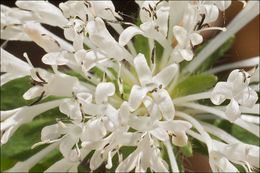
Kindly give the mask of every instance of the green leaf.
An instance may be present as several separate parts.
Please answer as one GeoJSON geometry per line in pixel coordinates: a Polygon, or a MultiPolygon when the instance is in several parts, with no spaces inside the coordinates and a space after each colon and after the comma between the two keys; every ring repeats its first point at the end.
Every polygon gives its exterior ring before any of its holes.
{"type": "MultiPolygon", "coordinates": [[[[224,43],[214,52],[194,71],[195,74],[203,72],[211,68],[217,61],[217,60],[223,56],[225,52],[226,52],[230,49],[234,42],[235,38],[235,36],[232,36],[224,43]]],[[[198,48],[196,52],[197,55],[207,44],[207,43],[201,47],[198,48]]]]}
{"type": "Polygon", "coordinates": [[[6,158],[13,159],[21,161],[25,160],[42,149],[44,148],[44,146],[36,147],[35,149],[31,149],[31,146],[36,143],[42,140],[40,139],[41,133],[41,129],[46,126],[54,123],[55,120],[47,119],[39,119],[23,125],[19,128],[17,130],[9,140],[8,142],[1,147],[1,157],[6,158]]]}
{"type": "Polygon", "coordinates": [[[28,76],[20,78],[11,81],[7,83],[1,87],[1,110],[7,110],[12,109],[23,106],[31,104],[33,102],[30,100],[24,100],[22,96],[28,89],[32,87],[32,86],[30,83],[30,77],[28,76]]]}
{"type": "Polygon", "coordinates": [[[180,147],[180,150],[185,157],[191,157],[193,154],[192,146],[190,141],[188,141],[187,145],[183,147],[180,147]]]}
{"type": "Polygon", "coordinates": [[[0,168],[1,172],[2,172],[13,167],[17,161],[17,160],[5,158],[4,159],[1,155],[1,168],[0,166],[1,170],[0,168]]]}
{"type": "Polygon", "coordinates": [[[188,95],[197,93],[205,91],[211,88],[215,85],[217,81],[217,77],[213,75],[209,74],[200,74],[198,75],[193,75],[189,77],[177,84],[174,88],[171,93],[172,98],[175,98],[188,95]]]}

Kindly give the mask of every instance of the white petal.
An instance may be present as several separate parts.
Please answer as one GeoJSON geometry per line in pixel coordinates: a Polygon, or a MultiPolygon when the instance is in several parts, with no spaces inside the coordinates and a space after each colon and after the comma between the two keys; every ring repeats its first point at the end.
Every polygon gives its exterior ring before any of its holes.
{"type": "Polygon", "coordinates": [[[16,3],[15,3],[19,8],[31,11],[33,11],[35,15],[41,23],[45,23],[54,26],[58,26],[62,27],[63,26],[67,23],[67,19],[63,16],[62,12],[58,8],[47,1],[16,1],[16,3]]]}
{"type": "Polygon", "coordinates": [[[49,33],[47,33],[39,23],[29,22],[27,22],[27,23],[23,25],[25,31],[31,39],[41,47],[47,52],[55,52],[60,50],[60,46],[59,42],[52,37],[49,33]]]}
{"type": "Polygon", "coordinates": [[[130,154],[124,161],[120,163],[118,167],[117,167],[115,172],[129,172],[134,169],[137,163],[138,159],[138,153],[136,152],[134,152],[130,154]]]}
{"type": "Polygon", "coordinates": [[[160,158],[162,157],[158,157],[158,155],[154,150],[152,157],[151,156],[150,166],[152,170],[152,171],[157,172],[169,172],[168,166],[167,162],[166,162],[162,159],[160,158]]]}
{"type": "Polygon", "coordinates": [[[156,11],[158,19],[157,20],[157,25],[159,26],[159,30],[163,35],[165,38],[167,35],[168,27],[168,23],[169,9],[170,9],[168,5],[169,4],[165,2],[161,2],[156,8],[159,10],[156,11]],[[163,5],[164,3],[164,7],[163,5]]]}
{"type": "Polygon", "coordinates": [[[164,130],[160,128],[157,128],[153,130],[152,129],[151,134],[155,137],[159,140],[162,141],[164,141],[169,140],[169,136],[167,132],[164,130]]]}
{"type": "Polygon", "coordinates": [[[58,96],[68,96],[68,97],[72,96],[72,91],[73,93],[74,89],[76,90],[79,85],[79,82],[77,78],[75,77],[70,76],[62,73],[58,73],[53,76],[52,77],[50,81],[48,81],[48,87],[46,91],[46,94],[58,96]]]}
{"type": "Polygon", "coordinates": [[[9,72],[17,74],[22,77],[23,76],[29,75],[30,73],[31,66],[25,62],[16,57],[5,50],[1,48],[1,72],[9,72]]]}
{"type": "Polygon", "coordinates": [[[241,113],[239,109],[239,106],[236,100],[232,99],[231,100],[231,101],[226,108],[226,112],[225,113],[228,118],[231,122],[235,121],[240,115],[241,113]]]}
{"type": "Polygon", "coordinates": [[[128,124],[129,118],[130,118],[129,115],[130,117],[129,107],[127,102],[123,102],[120,107],[119,114],[119,118],[120,122],[123,126],[128,124]]]}
{"type": "Polygon", "coordinates": [[[23,94],[23,98],[26,100],[29,100],[34,98],[40,96],[43,91],[43,87],[37,86],[35,86],[33,87],[28,90],[23,94]]]}
{"type": "Polygon", "coordinates": [[[170,121],[159,121],[158,123],[160,127],[166,130],[171,131],[185,131],[191,128],[192,127],[191,123],[187,122],[189,121],[179,120],[172,120],[170,121]]]}
{"type": "Polygon", "coordinates": [[[100,119],[94,119],[96,120],[88,121],[86,129],[86,136],[88,141],[95,141],[99,140],[106,135],[106,129],[100,119]]]}
{"type": "Polygon", "coordinates": [[[159,107],[154,101],[151,97],[145,96],[144,101],[143,99],[143,103],[148,111],[152,120],[161,120],[162,116],[162,115],[160,111],[159,107]]]}
{"type": "Polygon", "coordinates": [[[217,7],[218,6],[212,5],[204,5],[205,9],[206,9],[206,13],[205,16],[206,16],[203,24],[208,23],[210,23],[216,21],[219,15],[219,11],[217,7]]]}
{"type": "Polygon", "coordinates": [[[53,52],[45,54],[42,58],[42,62],[48,65],[66,65],[68,62],[68,60],[64,58],[62,53],[60,52],[53,52]]]}
{"type": "Polygon", "coordinates": [[[173,133],[176,135],[174,136],[172,136],[172,143],[178,146],[182,146],[180,147],[187,145],[188,139],[187,135],[186,135],[185,131],[177,131],[173,133]]]}
{"type": "Polygon", "coordinates": [[[196,33],[192,33],[190,36],[190,39],[193,46],[197,45],[203,42],[203,38],[200,34],[196,33]]]}
{"type": "Polygon", "coordinates": [[[110,96],[114,95],[115,91],[115,87],[113,83],[109,82],[105,82],[98,84],[96,88],[95,99],[96,103],[101,104],[107,102],[109,96],[110,96]]]}
{"type": "Polygon", "coordinates": [[[254,90],[249,87],[247,88],[246,88],[243,90],[241,96],[240,94],[238,99],[239,100],[237,100],[240,105],[252,108],[254,106],[258,99],[258,95],[257,94],[254,90]]]}
{"type": "Polygon", "coordinates": [[[152,79],[152,73],[143,54],[139,53],[135,58],[134,60],[134,64],[136,71],[138,75],[139,80],[142,86],[143,86],[148,83],[151,83],[152,79]]]}
{"type": "Polygon", "coordinates": [[[143,35],[144,34],[143,31],[138,28],[139,27],[133,26],[131,26],[127,28],[120,34],[119,41],[119,45],[124,46],[136,35],[141,34],[143,35]]]}
{"type": "Polygon", "coordinates": [[[153,96],[155,100],[158,105],[161,112],[163,116],[166,120],[172,120],[174,116],[175,112],[175,110],[171,97],[170,97],[168,92],[166,90],[162,89],[161,90],[157,91],[159,92],[153,93],[153,96]]]}
{"type": "Polygon", "coordinates": [[[102,49],[103,52],[110,58],[114,58],[118,60],[126,59],[127,60],[130,62],[132,62],[132,56],[129,52],[119,45],[119,44],[111,35],[107,29],[102,19],[98,17],[96,17],[94,21],[92,21],[88,22],[86,29],[89,34],[89,37],[92,42],[97,46],[102,49]]]}
{"type": "Polygon", "coordinates": [[[221,11],[224,11],[231,5],[232,1],[230,0],[222,0],[218,1],[214,1],[214,2],[221,11]]]}
{"type": "Polygon", "coordinates": [[[182,58],[187,61],[191,61],[193,57],[193,53],[191,49],[179,49],[179,52],[182,58]]]}
{"type": "Polygon", "coordinates": [[[75,121],[80,122],[82,120],[82,116],[79,105],[78,103],[72,100],[67,100],[69,101],[66,101],[59,106],[60,113],[61,112],[65,114],[75,121]]]}
{"type": "Polygon", "coordinates": [[[115,11],[115,8],[112,2],[113,1],[92,1],[92,3],[94,7],[93,7],[95,11],[97,16],[102,18],[104,19],[111,20],[115,20],[115,18],[114,16],[121,18],[120,17],[115,11]],[[110,10],[107,10],[108,9],[110,10]]]}
{"type": "Polygon", "coordinates": [[[232,98],[232,85],[228,83],[224,82],[218,82],[214,88],[211,95],[211,98],[210,98],[213,104],[218,105],[219,105],[225,101],[226,99],[231,98],[232,98]]]}
{"type": "Polygon", "coordinates": [[[61,135],[62,130],[60,126],[57,124],[53,124],[55,125],[50,125],[43,128],[41,132],[41,140],[44,141],[49,140],[53,140],[58,139],[61,135]]]}
{"type": "Polygon", "coordinates": [[[77,141],[69,135],[65,137],[61,140],[61,142],[59,148],[61,153],[62,153],[65,158],[70,159],[70,157],[69,157],[72,151],[73,146],[74,146],[77,141]]]}
{"type": "Polygon", "coordinates": [[[187,43],[188,39],[187,41],[188,34],[185,28],[184,28],[180,26],[174,26],[173,28],[173,32],[175,37],[178,42],[178,45],[179,43],[181,47],[185,47],[187,43]]]}
{"type": "Polygon", "coordinates": [[[228,78],[227,81],[228,82],[233,84],[233,91],[234,93],[239,92],[248,86],[250,81],[249,74],[247,72],[238,70],[237,68],[236,70],[234,70],[230,73],[228,78]]]}
{"type": "Polygon", "coordinates": [[[221,153],[216,151],[212,151],[209,155],[209,160],[210,166],[213,172],[239,172],[236,167],[229,162],[227,158],[224,157],[221,153]]]}
{"type": "Polygon", "coordinates": [[[137,85],[134,85],[129,96],[128,102],[131,109],[131,111],[133,111],[137,109],[141,104],[143,100],[146,95],[147,91],[146,89],[141,87],[137,85]]]}
{"type": "Polygon", "coordinates": [[[131,127],[137,130],[142,131],[147,131],[153,128],[153,122],[150,117],[144,116],[136,116],[132,115],[130,118],[130,121],[128,123],[131,127]]]}
{"type": "Polygon", "coordinates": [[[153,77],[153,79],[158,85],[162,84],[163,88],[166,87],[173,78],[176,73],[178,69],[178,65],[176,64],[172,64],[168,66],[158,73],[157,75],[153,77]]]}
{"type": "Polygon", "coordinates": [[[102,150],[96,150],[90,160],[90,168],[91,170],[95,170],[104,162],[105,156],[102,157],[102,150]]]}

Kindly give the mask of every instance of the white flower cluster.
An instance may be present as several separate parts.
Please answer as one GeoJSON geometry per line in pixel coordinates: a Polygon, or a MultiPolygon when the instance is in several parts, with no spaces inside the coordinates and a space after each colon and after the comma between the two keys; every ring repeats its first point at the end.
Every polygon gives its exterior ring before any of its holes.
{"type": "MultiPolygon", "coordinates": [[[[137,1],[140,8],[140,25],[124,22],[111,1],[71,1],[60,3],[59,8],[46,1],[16,1],[17,8],[10,8],[1,4],[1,39],[10,40],[33,41],[47,52],[42,58],[43,63],[51,66],[53,72],[43,69],[33,67],[26,53],[24,55],[28,63],[20,60],[1,48],[1,72],[5,72],[1,77],[1,85],[20,77],[31,75],[31,81],[32,87],[22,96],[27,100],[38,98],[32,105],[6,111],[1,111],[1,144],[6,144],[8,140],[21,125],[32,121],[34,117],[52,108],[59,107],[60,112],[68,116],[64,119],[57,119],[57,123],[43,128],[41,132],[41,141],[32,147],[48,143],[48,146],[27,160],[19,163],[7,171],[29,171],[38,161],[58,146],[64,158],[58,161],[46,170],[46,172],[77,172],[77,167],[90,152],[95,151],[90,160],[90,169],[95,170],[104,162],[108,170],[113,167],[112,158],[117,154],[119,162],[115,172],[128,172],[132,170],[139,172],[145,172],[148,168],[153,172],[179,171],[171,145],[184,146],[189,142],[187,134],[207,144],[209,155],[209,160],[212,170],[221,172],[225,171],[234,172],[239,171],[232,163],[240,164],[248,171],[259,167],[259,147],[243,143],[215,126],[202,122],[191,115],[191,110],[229,120],[259,137],[259,126],[250,121],[246,113],[259,114],[258,96],[256,92],[260,88],[249,86],[251,77],[259,81],[259,74],[253,70],[249,72],[242,70],[236,70],[232,71],[226,82],[218,82],[213,90],[175,98],[171,95],[171,91],[182,77],[186,76],[180,69],[180,63],[184,61],[192,61],[200,56],[194,58],[194,46],[201,44],[203,40],[202,31],[209,30],[220,30],[228,32],[229,26],[225,28],[209,25],[218,19],[220,11],[226,10],[230,5],[232,1],[137,1]],[[141,53],[137,54],[131,39],[136,35],[141,35],[147,38],[151,57],[146,57],[141,53]],[[45,24],[64,29],[66,41],[47,30],[40,24],[45,24]],[[88,82],[81,81],[77,78],[66,74],[57,67],[65,65],[85,78],[88,82]],[[137,148],[125,158],[120,150],[122,146],[133,146],[137,148]],[[37,104],[39,100],[50,96],[61,96],[63,99],[37,104]],[[162,145],[166,146],[169,157],[169,164],[160,156],[162,145]],[[195,102],[201,99],[210,99],[216,106],[206,106],[195,102]],[[120,35],[118,41],[112,36],[106,26],[108,24],[120,35]],[[157,57],[155,41],[163,47],[162,57],[157,57]],[[218,141],[211,138],[208,133],[215,135],[223,141],[218,141]],[[220,105],[227,99],[231,102],[226,106],[220,105]],[[97,69],[102,72],[102,76],[95,73],[97,69]],[[129,26],[124,29],[121,24],[129,26]],[[126,86],[130,88],[128,92],[126,86]]],[[[259,13],[257,9],[259,2],[255,1],[250,1],[241,12],[246,23],[259,13]]],[[[245,61],[243,66],[255,66],[257,62],[245,61]]],[[[224,37],[224,41],[237,31],[233,30],[224,37]]],[[[231,65],[230,69],[237,67],[231,65]]]]}

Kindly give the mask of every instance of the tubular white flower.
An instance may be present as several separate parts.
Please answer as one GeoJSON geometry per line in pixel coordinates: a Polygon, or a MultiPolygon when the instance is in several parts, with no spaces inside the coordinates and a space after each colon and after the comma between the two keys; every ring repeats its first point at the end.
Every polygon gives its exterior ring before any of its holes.
{"type": "Polygon", "coordinates": [[[8,82],[14,79],[30,75],[31,66],[25,62],[17,58],[3,49],[1,47],[1,72],[6,72],[5,74],[1,75],[1,85],[3,85],[8,82]]]}
{"type": "Polygon", "coordinates": [[[59,72],[55,74],[52,74],[44,70],[40,69],[32,69],[31,72],[32,78],[35,82],[34,81],[35,85],[31,88],[23,95],[24,99],[29,100],[38,96],[42,95],[43,97],[47,97],[51,95],[58,96],[66,97],[70,97],[72,96],[72,92],[78,92],[82,91],[87,90],[84,86],[81,85],[76,77],[73,77],[59,72]]]}
{"type": "Polygon", "coordinates": [[[1,39],[8,40],[14,40],[31,41],[31,40],[23,30],[22,24],[26,21],[28,20],[32,20],[33,18],[31,13],[27,11],[25,11],[15,8],[10,8],[6,6],[1,4],[0,6],[1,10],[1,39]]]}
{"type": "Polygon", "coordinates": [[[89,34],[89,37],[92,42],[97,46],[101,48],[100,51],[106,55],[110,58],[114,58],[120,61],[120,60],[125,59],[131,63],[132,63],[132,55],[115,41],[115,39],[111,36],[106,27],[105,24],[101,18],[98,17],[94,19],[96,20],[90,21],[87,25],[86,30],[89,34]]]}
{"type": "Polygon", "coordinates": [[[49,24],[49,25],[63,27],[67,22],[66,18],[64,17],[59,9],[60,8],[58,8],[47,1],[25,1],[27,2],[21,1],[16,1],[16,5],[20,8],[22,9],[31,11],[33,15],[39,22],[49,24]]]}
{"type": "Polygon", "coordinates": [[[8,140],[13,134],[21,125],[32,121],[33,118],[42,113],[48,110],[56,107],[66,100],[63,99],[62,100],[58,100],[44,103],[32,106],[26,106],[22,107],[12,110],[5,111],[1,111],[1,145],[6,143],[8,140]]]}
{"type": "Polygon", "coordinates": [[[259,7],[259,2],[257,1],[249,1],[246,6],[231,22],[227,27],[227,31],[221,33],[216,37],[198,54],[196,59],[186,66],[184,70],[182,71],[184,74],[188,72],[192,72],[211,54],[230,37],[237,32],[245,25],[249,22],[256,16],[259,14],[259,10],[258,5],[259,7]]]}
{"type": "Polygon", "coordinates": [[[127,44],[132,37],[138,34],[142,34],[146,37],[154,39],[158,41],[162,46],[167,47],[167,42],[166,38],[167,34],[169,9],[168,4],[167,2],[148,1],[144,1],[140,6],[140,16],[142,23],[140,26],[140,28],[136,26],[131,26],[122,32],[119,38],[119,44],[123,46],[127,44]]]}
{"type": "Polygon", "coordinates": [[[136,172],[142,172],[146,171],[148,167],[153,171],[158,172],[168,172],[168,166],[166,162],[158,156],[159,151],[158,148],[156,148],[158,144],[154,143],[150,137],[149,134],[144,135],[141,140],[137,145],[137,149],[127,157],[124,161],[120,163],[116,170],[116,172],[128,172],[134,169],[134,167],[136,172]]]}
{"type": "Polygon", "coordinates": [[[129,98],[129,105],[132,110],[133,111],[137,109],[143,101],[144,98],[148,92],[151,92],[153,96],[155,103],[158,104],[159,108],[165,119],[169,120],[173,118],[174,114],[174,107],[171,99],[168,92],[164,89],[167,86],[174,76],[178,69],[178,66],[175,64],[170,65],[153,77],[152,78],[152,73],[147,63],[143,54],[139,54],[135,57],[134,61],[134,65],[138,75],[139,80],[141,84],[141,87],[136,85],[132,88],[129,98]]]}
{"type": "Polygon", "coordinates": [[[236,124],[259,137],[259,125],[253,121],[258,119],[247,114],[259,114],[259,104],[257,104],[256,84],[259,80],[259,68],[256,68],[258,57],[244,61],[240,64],[235,63],[217,67],[206,72],[214,73],[238,67],[254,67],[250,71],[234,70],[229,76],[226,82],[218,82],[215,87],[200,93],[186,95],[175,99],[171,99],[171,93],[175,92],[174,88],[190,74],[185,72],[193,71],[220,45],[259,12],[255,6],[259,3],[249,1],[247,5],[233,22],[228,26],[227,31],[216,36],[216,40],[208,44],[194,60],[194,46],[203,43],[203,38],[200,32],[210,30],[227,30],[218,26],[210,26],[219,16],[220,12],[226,10],[230,5],[232,1],[196,1],[192,2],[162,1],[137,1],[140,8],[140,26],[124,21],[121,17],[121,11],[117,13],[112,1],[84,1],[60,2],[59,9],[48,2],[16,1],[18,8],[11,8],[1,5],[1,38],[7,39],[1,48],[10,40],[33,41],[47,52],[42,58],[43,63],[50,65],[54,73],[38,68],[34,68],[26,54],[27,63],[17,59],[2,49],[1,72],[6,72],[1,77],[4,83],[16,78],[30,75],[32,87],[23,96],[26,100],[38,97],[31,105],[7,111],[1,111],[1,144],[6,143],[11,136],[20,125],[31,121],[39,114],[55,107],[59,106],[59,111],[68,117],[62,118],[56,118],[57,123],[43,127],[41,134],[41,140],[32,146],[33,148],[43,144],[50,145],[27,160],[16,164],[10,171],[28,171],[47,154],[53,149],[58,146],[63,158],[48,168],[45,172],[77,172],[80,164],[92,150],[94,153],[89,160],[89,167],[93,172],[104,162],[106,169],[115,168],[114,159],[118,154],[118,165],[115,172],[124,172],[128,171],[145,172],[148,168],[153,172],[169,172],[169,163],[172,171],[178,172],[177,158],[174,154],[172,146],[185,147],[189,141],[187,134],[205,143],[208,149],[210,166],[214,172],[238,171],[234,164],[241,164],[247,172],[259,166],[258,146],[246,144],[232,136],[223,130],[210,124],[199,121],[204,117],[212,119],[221,118],[236,124]],[[45,29],[41,24],[46,24],[59,27],[64,30],[64,36],[71,44],[45,29]],[[134,38],[141,47],[135,48],[130,40],[139,33],[147,38],[148,50],[142,50],[143,46],[139,44],[143,37],[134,38]],[[34,105],[40,100],[49,96],[69,97],[70,98],[34,105]],[[205,106],[203,99],[210,99],[214,104],[219,105],[226,100],[231,100],[227,106],[205,106]],[[119,40],[115,39],[106,26],[110,25],[120,35],[119,40]],[[125,158],[125,152],[124,147],[132,147],[137,148],[125,158]],[[179,69],[183,60],[192,61],[183,69],[179,69]],[[168,152],[169,159],[167,163],[161,156],[168,152]],[[220,141],[213,140],[209,134],[219,137],[220,141]],[[71,71],[62,71],[65,64],[71,71]],[[122,25],[130,25],[125,30],[122,25]],[[200,104],[194,103],[199,100],[203,100],[200,104]],[[255,82],[254,86],[250,85],[250,81],[255,82]],[[147,52],[152,57],[145,57],[147,52]],[[237,24],[240,19],[243,24],[237,24]]]}
{"type": "Polygon", "coordinates": [[[248,86],[250,81],[250,77],[248,73],[244,71],[237,70],[233,70],[230,74],[227,80],[227,82],[219,82],[215,87],[212,92],[211,100],[214,104],[218,105],[222,103],[227,99],[231,100],[227,107],[226,108],[226,114],[230,121],[234,121],[239,117],[241,113],[239,108],[239,104],[240,105],[247,107],[252,108],[256,102],[258,98],[256,92],[248,86]]]}

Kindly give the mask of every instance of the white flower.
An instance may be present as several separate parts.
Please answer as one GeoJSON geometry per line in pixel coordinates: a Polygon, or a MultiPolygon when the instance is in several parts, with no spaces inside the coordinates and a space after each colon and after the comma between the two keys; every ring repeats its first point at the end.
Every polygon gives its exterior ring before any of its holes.
{"type": "Polygon", "coordinates": [[[218,105],[222,103],[227,99],[231,100],[226,109],[226,114],[230,121],[234,121],[240,116],[240,112],[239,105],[251,108],[252,107],[253,107],[256,102],[258,98],[256,92],[248,86],[250,81],[250,77],[248,73],[242,70],[235,70],[230,73],[230,74],[227,80],[227,82],[218,82],[217,84],[212,92],[211,100],[214,104],[218,105]]]}
{"type": "Polygon", "coordinates": [[[87,24],[86,31],[87,31],[89,35],[89,39],[98,47],[99,47],[99,51],[105,55],[110,58],[116,58],[114,59],[121,61],[119,60],[125,59],[129,61],[130,62],[132,62],[132,56],[126,49],[119,45],[119,44],[111,35],[108,31],[103,20],[101,18],[97,17],[96,16],[95,20],[91,21],[87,24]]]}
{"type": "MultiPolygon", "coordinates": [[[[55,107],[59,106],[59,111],[68,117],[62,118],[56,118],[57,123],[43,127],[41,134],[41,141],[33,145],[32,148],[44,144],[49,144],[48,146],[31,157],[18,163],[7,171],[29,171],[49,153],[58,146],[63,158],[48,168],[45,172],[77,172],[81,163],[92,150],[93,154],[89,160],[89,167],[93,172],[104,162],[107,169],[115,168],[114,159],[118,156],[116,172],[145,172],[149,169],[153,172],[168,172],[170,165],[173,172],[179,172],[178,166],[172,145],[182,147],[188,144],[188,138],[187,134],[207,144],[210,165],[213,171],[224,172],[238,172],[237,168],[232,164],[241,164],[247,172],[259,167],[259,147],[241,142],[218,127],[196,120],[201,118],[198,114],[205,113],[227,119],[222,109],[226,109],[226,115],[230,121],[258,136],[259,127],[255,124],[244,121],[239,117],[240,113],[259,114],[257,101],[258,97],[255,91],[249,87],[250,77],[251,81],[259,81],[255,68],[248,73],[241,70],[234,70],[229,76],[226,82],[219,82],[213,90],[187,95],[172,99],[171,95],[179,91],[174,88],[179,87],[185,90],[193,85],[187,87],[180,83],[192,74],[186,71],[193,71],[207,58],[199,55],[209,56],[214,51],[241,27],[259,13],[256,6],[259,2],[250,2],[227,28],[227,32],[220,34],[207,45],[197,57],[193,58],[194,46],[203,43],[202,31],[217,29],[224,32],[225,28],[209,26],[219,17],[219,10],[224,12],[230,5],[232,1],[138,1],[140,22],[136,25],[125,21],[119,15],[126,15],[119,12],[117,13],[112,1],[84,1],[60,2],[60,9],[46,1],[17,1],[16,5],[20,8],[11,8],[1,5],[1,39],[6,39],[2,47],[10,40],[32,41],[45,50],[46,54],[41,59],[44,64],[51,66],[53,72],[38,68],[34,68],[25,52],[24,56],[28,63],[19,60],[1,48],[1,72],[6,73],[1,75],[2,84],[23,76],[30,76],[32,87],[22,96],[27,100],[39,97],[29,106],[24,106],[13,110],[1,111],[1,144],[5,144],[15,131],[23,124],[32,121],[37,115],[55,107]],[[68,42],[45,29],[42,24],[50,25],[64,30],[64,35],[68,42]],[[194,103],[202,99],[210,99],[214,104],[219,105],[228,99],[230,103],[226,106],[207,106],[202,103],[194,103]],[[67,97],[64,99],[35,105],[38,101],[49,96],[67,97]],[[110,25],[119,36],[118,41],[106,25],[110,25]],[[148,50],[142,50],[142,44],[132,44],[148,41],[148,50]],[[136,149],[131,153],[127,154],[124,147],[132,147],[136,149]],[[182,60],[192,61],[182,70],[182,60]],[[217,137],[224,142],[213,140],[209,133],[217,137]],[[162,156],[167,153],[169,158],[166,162],[162,156]],[[125,30],[121,24],[131,25],[125,30]],[[150,53],[151,57],[145,57],[145,53],[150,53]],[[64,66],[69,72],[62,71],[64,66]],[[133,37],[140,34],[145,38],[141,37],[133,37]]],[[[238,63],[224,66],[212,70],[241,68],[243,66],[252,66],[252,61],[244,61],[236,67],[238,63]]]]}
{"type": "Polygon", "coordinates": [[[159,153],[160,151],[158,147],[158,143],[155,143],[154,141],[149,134],[150,133],[148,133],[141,137],[140,141],[137,145],[137,149],[127,157],[124,161],[120,163],[116,170],[116,172],[129,172],[135,168],[135,172],[145,172],[150,167],[151,171],[158,172],[168,172],[168,166],[166,162],[162,159],[160,158],[159,153]]]}
{"type": "Polygon", "coordinates": [[[58,8],[47,1],[16,1],[16,5],[21,9],[29,10],[32,14],[36,21],[38,21],[41,23],[50,24],[48,25],[63,27],[67,22],[66,18],[62,15],[62,13],[59,8],[58,8]]]}
{"type": "Polygon", "coordinates": [[[32,79],[32,83],[33,87],[31,88],[23,95],[24,99],[29,100],[38,96],[45,97],[47,97],[51,95],[58,96],[68,97],[72,96],[73,91],[74,92],[78,92],[86,89],[82,86],[81,86],[77,78],[75,77],[70,76],[60,72],[53,74],[41,69],[32,69],[31,72],[32,79]]]}
{"type": "Polygon", "coordinates": [[[150,1],[146,1],[142,2],[140,1],[140,13],[140,18],[142,22],[140,26],[140,28],[136,26],[131,26],[125,29],[121,34],[119,40],[119,44],[123,46],[127,44],[131,38],[138,34],[142,34],[146,37],[154,39],[158,41],[161,45],[165,46],[167,45],[166,40],[167,33],[168,29],[168,21],[169,9],[170,9],[167,2],[150,1]]]}
{"type": "Polygon", "coordinates": [[[30,66],[30,65],[19,59],[15,57],[14,56],[3,49],[1,47],[1,72],[6,72],[6,73],[1,75],[1,85],[3,85],[8,82],[12,80],[17,78],[26,76],[30,74],[31,67],[30,66]]]}
{"type": "Polygon", "coordinates": [[[136,110],[140,105],[143,101],[148,92],[152,93],[155,102],[158,106],[161,112],[163,117],[168,120],[169,120],[173,119],[174,115],[174,106],[171,99],[169,94],[164,88],[167,86],[174,76],[178,69],[178,65],[174,64],[168,66],[159,73],[153,77],[150,69],[148,65],[143,54],[139,54],[135,57],[134,62],[134,64],[141,86],[135,85],[133,87],[130,94],[129,99],[129,105],[132,111],[136,110]]]}
{"type": "Polygon", "coordinates": [[[213,152],[209,153],[209,160],[210,166],[213,172],[239,172],[235,166],[229,162],[229,160],[221,153],[217,151],[211,151],[213,152]]]}
{"type": "Polygon", "coordinates": [[[64,101],[65,100],[56,100],[58,101],[53,101],[40,104],[32,106],[26,106],[18,108],[11,110],[5,111],[1,111],[1,145],[6,143],[8,140],[13,134],[21,125],[32,121],[34,117],[48,110],[56,107],[64,101]]]}

